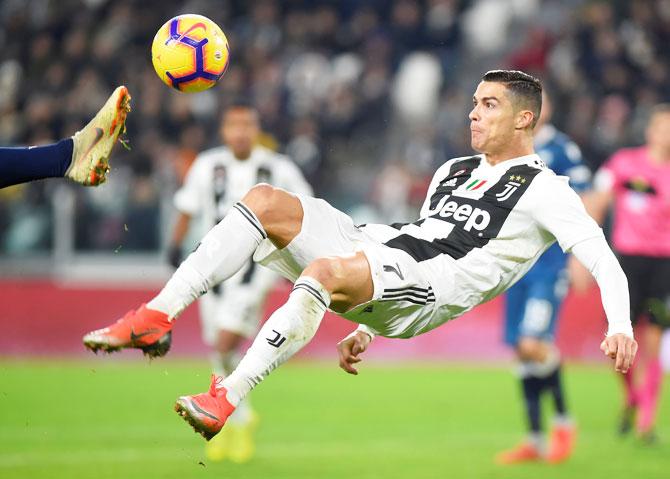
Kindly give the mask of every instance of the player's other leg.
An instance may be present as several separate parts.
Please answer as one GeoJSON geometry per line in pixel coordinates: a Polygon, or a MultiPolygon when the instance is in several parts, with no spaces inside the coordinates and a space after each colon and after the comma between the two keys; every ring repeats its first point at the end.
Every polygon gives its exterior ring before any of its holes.
{"type": "MultiPolygon", "coordinates": [[[[649,298],[649,289],[652,284],[657,282],[653,272],[655,262],[661,263],[660,259],[655,259],[651,262],[646,257],[626,255],[620,255],[620,262],[629,282],[631,316],[636,336],[640,336],[642,331],[638,326],[638,321],[642,315],[647,316],[647,298],[649,298]]],[[[618,431],[620,435],[626,435],[634,429],[636,420],[639,410],[640,402],[644,387],[641,375],[645,372],[645,365],[648,354],[645,344],[647,337],[643,335],[644,340],[640,349],[639,359],[625,375],[621,375],[624,392],[624,402],[618,424],[618,431]]]]}
{"type": "MultiPolygon", "coordinates": [[[[274,284],[276,277],[274,273],[251,262],[239,272],[216,294],[212,291],[199,300],[204,342],[210,346],[210,358],[213,375],[225,377],[231,374],[241,359],[240,347],[245,340],[254,338],[259,326],[261,310],[270,287],[274,284]]],[[[206,458],[213,461],[229,460],[236,463],[244,463],[249,461],[255,453],[255,432],[258,422],[258,415],[253,409],[249,400],[245,398],[238,405],[235,411],[228,420],[228,427],[205,445],[206,458]]]]}
{"type": "MultiPolygon", "coordinates": [[[[206,444],[205,449],[206,457],[213,461],[220,461],[226,459],[236,463],[247,463],[255,454],[255,433],[259,419],[257,414],[247,397],[240,401],[235,410],[227,420],[227,427],[206,444]]],[[[218,335],[218,341],[211,354],[213,370],[213,374],[224,378],[230,375],[239,363],[241,356],[239,349],[243,341],[247,339],[247,335],[241,335],[233,331],[221,330],[218,335]]]]}
{"type": "Polygon", "coordinates": [[[529,431],[527,439],[520,445],[499,455],[498,462],[507,464],[535,460],[545,457],[551,464],[565,461],[572,453],[576,437],[576,427],[567,412],[562,385],[560,353],[553,343],[553,337],[556,325],[558,309],[563,296],[559,287],[560,275],[541,278],[531,278],[512,288],[508,296],[507,313],[507,343],[514,343],[515,339],[517,356],[521,363],[520,371],[523,394],[529,431]],[[547,390],[553,397],[556,410],[548,449],[545,454],[544,439],[540,422],[541,414],[540,410],[541,396],[547,390]]]}
{"type": "Polygon", "coordinates": [[[543,439],[540,427],[540,389],[539,381],[531,377],[528,372],[523,366],[524,360],[518,352],[518,345],[521,339],[520,334],[521,323],[523,319],[526,301],[528,297],[529,281],[525,278],[509,289],[505,297],[505,316],[504,335],[505,343],[515,348],[518,360],[521,364],[519,370],[524,410],[528,426],[527,436],[522,442],[511,448],[498,453],[495,458],[497,464],[513,464],[540,460],[543,452],[543,439]]]}
{"type": "MultiPolygon", "coordinates": [[[[217,330],[214,343],[210,347],[210,359],[213,375],[226,378],[239,362],[238,348],[246,338],[236,333],[226,330],[217,330]]],[[[226,428],[226,433],[218,434],[215,439],[207,443],[205,447],[205,453],[207,458],[212,461],[217,462],[230,458],[232,450],[235,445],[234,428],[226,428]]],[[[230,419],[231,424],[235,423],[243,427],[247,419],[251,420],[252,412],[246,403],[241,403],[230,419]]],[[[204,296],[200,301],[202,303],[208,296],[204,296]]],[[[201,315],[204,308],[201,307],[201,315]]]]}
{"type": "Polygon", "coordinates": [[[224,379],[213,378],[209,392],[190,396],[182,396],[176,401],[175,409],[194,429],[208,440],[218,433],[241,400],[275,368],[286,361],[311,340],[318,328],[327,308],[331,307],[334,311],[343,312],[372,299],[373,286],[369,263],[364,253],[359,252],[348,256],[317,259],[308,265],[296,282],[287,302],[274,312],[262,328],[251,346],[233,373],[224,379]]]}
{"type": "Polygon", "coordinates": [[[642,442],[649,444],[655,443],[657,439],[655,428],[656,413],[662,384],[663,373],[659,358],[663,332],[663,328],[655,322],[650,321],[646,324],[644,335],[644,352],[642,360],[645,366],[644,373],[638,392],[638,410],[636,427],[638,436],[642,442]]]}
{"type": "Polygon", "coordinates": [[[108,160],[113,146],[124,127],[126,116],[130,108],[129,104],[130,96],[126,87],[122,86],[115,90],[101,109],[89,123],[72,137],[50,145],[30,147],[0,148],[0,187],[4,187],[40,179],[56,177],[66,177],[86,186],[95,186],[105,181],[109,166],[108,160]]]}
{"type": "Polygon", "coordinates": [[[158,295],[145,305],[128,313],[115,323],[105,328],[88,333],[83,339],[85,346],[95,352],[101,350],[109,352],[127,348],[138,348],[152,356],[161,356],[167,353],[173,321],[189,305],[212,287],[226,280],[241,269],[249,260],[260,243],[268,237],[279,248],[285,247],[300,231],[303,213],[301,204],[297,197],[281,189],[262,184],[254,186],[241,201],[234,205],[224,219],[207,233],[196,250],[184,260],[158,295]],[[151,348],[159,341],[165,342],[160,348],[151,348]]]}
{"type": "Polygon", "coordinates": [[[549,376],[546,377],[544,386],[554,400],[555,414],[550,435],[549,449],[546,458],[549,463],[560,463],[565,461],[572,455],[575,445],[577,437],[577,427],[567,410],[562,382],[562,368],[560,362],[558,366],[549,376]]]}
{"type": "Polygon", "coordinates": [[[649,320],[644,337],[645,348],[644,361],[646,368],[640,384],[639,395],[639,413],[637,419],[637,431],[640,438],[643,442],[652,443],[656,441],[655,425],[657,409],[662,387],[663,373],[659,358],[663,333],[664,329],[670,326],[670,310],[668,300],[670,296],[670,258],[643,258],[647,264],[646,268],[648,280],[645,306],[649,320]]]}

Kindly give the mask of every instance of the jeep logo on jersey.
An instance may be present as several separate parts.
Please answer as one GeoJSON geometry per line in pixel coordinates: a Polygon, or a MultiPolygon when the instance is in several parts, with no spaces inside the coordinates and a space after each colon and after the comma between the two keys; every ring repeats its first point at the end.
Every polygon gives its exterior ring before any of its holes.
{"type": "Polygon", "coordinates": [[[463,229],[468,232],[474,229],[478,231],[482,231],[490,224],[491,217],[490,213],[478,207],[474,207],[470,204],[459,204],[454,199],[450,200],[450,195],[445,195],[440,201],[434,209],[430,210],[431,215],[436,213],[442,218],[450,218],[457,222],[464,222],[463,229]]]}
{"type": "MultiPolygon", "coordinates": [[[[431,195],[428,216],[412,223],[413,227],[407,228],[404,232],[384,243],[387,246],[403,250],[418,262],[429,260],[442,254],[446,254],[457,260],[465,257],[473,250],[486,247],[489,242],[496,239],[506,221],[533,180],[541,170],[534,166],[523,164],[510,167],[506,175],[502,177],[493,185],[486,189],[481,188],[481,196],[475,197],[451,195],[454,188],[445,184],[450,179],[448,174],[431,195]],[[460,226],[441,230],[437,224],[429,220],[443,220],[450,224],[460,226]]],[[[466,176],[458,184],[463,188],[478,186],[472,179],[466,176]]]]}

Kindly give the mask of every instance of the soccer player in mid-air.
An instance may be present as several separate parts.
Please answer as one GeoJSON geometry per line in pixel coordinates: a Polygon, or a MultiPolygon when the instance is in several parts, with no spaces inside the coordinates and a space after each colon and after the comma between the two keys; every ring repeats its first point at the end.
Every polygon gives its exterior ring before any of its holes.
{"type": "MultiPolygon", "coordinates": [[[[496,456],[496,463],[508,464],[545,459],[551,463],[563,462],[572,454],[577,429],[568,414],[562,386],[560,354],[554,343],[554,337],[560,306],[568,289],[566,269],[567,257],[555,243],[539,259],[526,275],[507,291],[505,309],[504,338],[506,343],[514,348],[520,364],[519,371],[529,432],[526,440],[512,449],[504,451],[496,456]],[[545,445],[541,425],[541,396],[545,391],[551,394],[556,409],[548,450],[545,445]]],[[[583,162],[579,147],[550,123],[553,105],[545,89],[543,93],[541,113],[535,129],[534,141],[536,151],[545,164],[557,174],[568,178],[571,187],[578,192],[584,192],[590,187],[591,173],[583,162]]]]}
{"type": "Polygon", "coordinates": [[[625,403],[618,432],[625,435],[635,428],[642,443],[654,443],[656,439],[655,422],[658,403],[662,387],[663,372],[659,357],[663,331],[670,326],[670,104],[660,104],[653,109],[646,130],[646,145],[634,148],[625,148],[616,152],[596,173],[593,193],[584,199],[595,218],[602,221],[609,206],[613,205],[614,214],[612,243],[630,283],[631,312],[634,323],[645,315],[648,321],[645,326],[639,363],[624,376],[625,403]]]}
{"type": "Polygon", "coordinates": [[[418,220],[408,224],[354,226],[351,218],[322,200],[293,194],[268,185],[255,185],[203,239],[199,247],[184,261],[157,296],[108,327],[84,335],[84,344],[91,350],[113,351],[125,348],[139,348],[152,357],[167,353],[173,322],[186,307],[213,286],[237,273],[251,257],[295,282],[287,302],[271,315],[234,371],[224,379],[214,376],[208,392],[178,398],[174,409],[208,440],[218,433],[241,400],[275,368],[287,360],[312,339],[328,308],[362,326],[339,344],[340,366],[352,375],[373,334],[396,338],[410,338],[431,330],[502,293],[527,272],[541,254],[557,240],[564,251],[571,251],[597,279],[610,327],[600,349],[615,361],[615,370],[626,373],[637,351],[630,320],[626,278],[596,222],[587,214],[580,199],[566,181],[547,168],[533,150],[533,130],[541,109],[541,83],[523,72],[498,70],[486,73],[474,92],[471,119],[471,146],[481,154],[449,160],[435,173],[418,220]]]}
{"type": "MultiPolygon", "coordinates": [[[[220,132],[224,145],[207,150],[198,155],[190,169],[183,185],[175,196],[175,205],[179,212],[170,247],[170,261],[177,268],[181,262],[181,248],[193,219],[203,221],[208,229],[222,220],[251,187],[259,183],[267,183],[301,195],[312,196],[312,190],[297,166],[287,157],[257,144],[260,132],[258,112],[249,104],[241,101],[232,104],[223,112],[220,132]]],[[[245,339],[252,338],[257,332],[265,298],[277,279],[276,273],[248,259],[246,264],[222,285],[214,285],[199,301],[203,340],[211,349],[210,357],[214,374],[224,377],[232,372],[240,359],[239,348],[245,339]]],[[[228,427],[207,444],[206,455],[210,460],[219,461],[227,458],[234,462],[247,462],[254,453],[253,431],[257,416],[247,401],[241,401],[230,418],[228,427]]]]}
{"type": "Polygon", "coordinates": [[[81,130],[75,133],[73,137],[65,139],[53,144],[41,146],[0,148],[0,188],[45,178],[64,177],[85,186],[96,186],[106,181],[106,176],[109,171],[109,158],[113,147],[124,128],[127,114],[130,110],[130,96],[125,86],[119,86],[112,94],[93,119],[81,130]]]}

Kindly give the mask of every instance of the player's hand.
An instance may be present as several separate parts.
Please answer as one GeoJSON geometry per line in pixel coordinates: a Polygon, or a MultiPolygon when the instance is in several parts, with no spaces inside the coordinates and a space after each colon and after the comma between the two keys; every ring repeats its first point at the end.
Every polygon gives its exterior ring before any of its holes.
{"type": "Polygon", "coordinates": [[[624,374],[628,371],[632,364],[638,349],[638,344],[634,339],[622,333],[618,333],[605,338],[601,343],[600,348],[604,353],[606,355],[615,360],[615,370],[624,374]]]}
{"type": "Polygon", "coordinates": [[[352,366],[361,361],[359,355],[365,351],[371,341],[371,337],[366,333],[362,331],[355,331],[338,343],[337,348],[339,356],[339,366],[346,372],[357,376],[358,370],[352,366]]]}

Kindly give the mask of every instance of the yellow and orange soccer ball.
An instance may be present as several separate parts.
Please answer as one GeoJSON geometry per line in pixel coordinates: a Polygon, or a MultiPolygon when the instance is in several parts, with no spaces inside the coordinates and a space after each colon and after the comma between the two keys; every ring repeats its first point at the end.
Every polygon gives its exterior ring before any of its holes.
{"type": "Polygon", "coordinates": [[[227,38],[219,26],[211,20],[204,16],[193,14],[183,14],[175,17],[166,22],[157,32],[152,43],[152,60],[155,71],[163,82],[179,91],[190,93],[202,91],[212,87],[224,74],[228,66],[230,53],[227,38]]]}

